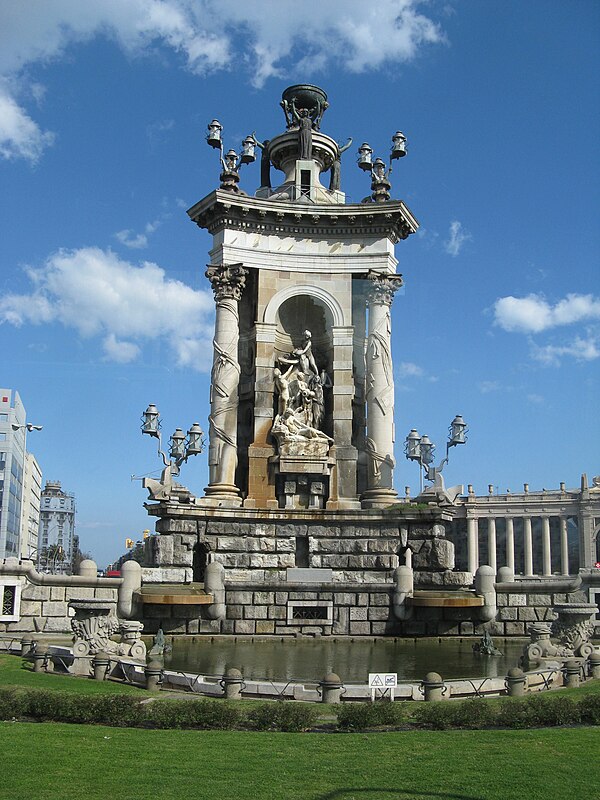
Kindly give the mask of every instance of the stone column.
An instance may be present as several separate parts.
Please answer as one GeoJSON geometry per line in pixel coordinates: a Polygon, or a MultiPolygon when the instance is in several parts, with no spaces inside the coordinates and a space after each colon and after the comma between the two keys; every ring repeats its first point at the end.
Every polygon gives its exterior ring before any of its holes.
{"type": "Polygon", "coordinates": [[[205,491],[206,496],[219,502],[225,501],[229,504],[240,505],[241,499],[235,481],[235,472],[237,464],[237,430],[238,390],[240,371],[238,360],[239,322],[238,305],[245,283],[247,272],[240,264],[228,266],[210,266],[205,275],[211,281],[216,303],[215,335],[213,341],[214,351],[210,393],[211,411],[209,419],[209,485],[205,491]]]}
{"type": "Polygon", "coordinates": [[[550,521],[548,516],[542,516],[542,554],[543,568],[542,573],[544,576],[548,576],[552,574],[551,561],[551,551],[550,528],[550,521]]]}
{"type": "Polygon", "coordinates": [[[531,518],[526,516],[523,520],[524,554],[524,575],[533,576],[533,562],[532,539],[532,531],[531,518]]]}
{"type": "Polygon", "coordinates": [[[333,357],[332,370],[333,387],[332,396],[333,437],[335,442],[336,474],[335,497],[331,495],[326,507],[331,510],[361,508],[357,495],[357,450],[352,441],[352,423],[355,376],[353,374],[353,327],[332,326],[333,357]]]}
{"type": "Polygon", "coordinates": [[[510,568],[514,575],[515,567],[514,531],[514,522],[512,517],[506,518],[506,566],[510,568]]]}
{"type": "Polygon", "coordinates": [[[366,360],[367,431],[366,448],[368,460],[368,487],[361,499],[364,507],[384,507],[397,500],[397,492],[393,489],[394,448],[394,387],[391,351],[391,318],[390,311],[394,293],[402,284],[402,276],[376,273],[369,273],[367,287],[368,313],[368,334],[366,360]]]}
{"type": "Polygon", "coordinates": [[[471,518],[467,518],[467,539],[468,561],[468,571],[474,575],[477,570],[479,565],[478,530],[478,519],[470,517],[471,518]]]}
{"type": "Polygon", "coordinates": [[[269,480],[269,458],[275,454],[275,449],[270,439],[270,434],[274,413],[274,394],[273,375],[276,323],[257,323],[255,324],[256,342],[254,402],[254,437],[248,452],[249,465],[248,484],[248,495],[244,502],[244,507],[254,508],[259,507],[278,508],[278,502],[275,493],[275,484],[269,480]]]}
{"type": "Polygon", "coordinates": [[[496,543],[497,542],[496,529],[496,518],[488,518],[488,561],[489,565],[496,574],[497,568],[496,543]]]}
{"type": "Polygon", "coordinates": [[[567,518],[563,517],[560,517],[560,541],[561,563],[561,575],[569,575],[568,533],[567,532],[567,518]]]}

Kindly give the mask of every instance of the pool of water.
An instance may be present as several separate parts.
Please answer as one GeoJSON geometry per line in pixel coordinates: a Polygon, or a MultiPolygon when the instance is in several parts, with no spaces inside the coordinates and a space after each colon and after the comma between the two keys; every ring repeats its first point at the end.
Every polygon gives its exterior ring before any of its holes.
{"type": "Polygon", "coordinates": [[[489,657],[473,654],[472,645],[479,639],[385,639],[369,640],[341,638],[263,639],[249,639],[199,636],[174,638],[172,653],[165,655],[165,668],[207,675],[221,675],[230,667],[239,668],[247,679],[317,681],[330,672],[335,672],[347,683],[367,682],[369,672],[397,672],[399,680],[413,681],[420,680],[430,671],[437,671],[444,679],[506,676],[508,669],[517,665],[525,640],[495,639],[493,644],[503,652],[502,656],[489,657]]]}

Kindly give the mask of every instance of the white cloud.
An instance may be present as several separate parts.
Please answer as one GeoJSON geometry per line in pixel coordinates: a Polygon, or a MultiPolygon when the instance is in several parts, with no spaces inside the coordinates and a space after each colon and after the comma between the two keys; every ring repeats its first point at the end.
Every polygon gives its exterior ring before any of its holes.
{"type": "Polygon", "coordinates": [[[539,347],[536,345],[532,345],[532,357],[544,364],[552,366],[558,366],[564,357],[573,358],[577,361],[584,362],[595,360],[600,357],[600,343],[597,337],[590,335],[587,338],[577,337],[569,344],[561,345],[548,345],[539,347]]]}
{"type": "Polygon", "coordinates": [[[569,294],[553,306],[541,295],[531,294],[522,298],[510,296],[499,298],[494,305],[495,324],[509,332],[538,333],[551,328],[587,320],[600,319],[600,300],[591,295],[569,294]]]}
{"type": "Polygon", "coordinates": [[[140,352],[139,346],[131,342],[117,340],[114,333],[110,333],[103,341],[103,346],[106,356],[106,360],[121,363],[129,363],[133,361],[139,356],[140,352]]]}
{"type": "Polygon", "coordinates": [[[147,223],[144,229],[144,233],[136,234],[129,229],[125,229],[115,233],[115,236],[122,244],[131,249],[142,249],[148,246],[148,236],[152,234],[160,225],[162,223],[162,219],[158,219],[153,222],[147,223]]]}
{"type": "Polygon", "coordinates": [[[310,77],[332,66],[354,72],[363,72],[414,60],[423,46],[443,42],[444,38],[439,26],[417,9],[427,4],[422,0],[381,0],[375,5],[365,5],[363,0],[284,0],[259,6],[232,0],[123,0],[95,0],[89,3],[78,0],[28,0],[24,2],[3,3],[0,33],[0,75],[11,77],[15,91],[4,95],[4,106],[10,113],[0,139],[0,155],[5,158],[19,155],[34,161],[51,141],[52,134],[43,132],[18,103],[16,84],[21,80],[21,90],[25,89],[24,70],[31,64],[44,63],[61,58],[72,44],[85,42],[100,34],[112,38],[127,52],[141,53],[160,43],[183,56],[186,68],[199,75],[242,65],[250,71],[250,81],[259,88],[269,79],[300,71],[310,77]]]}
{"type": "Polygon", "coordinates": [[[141,353],[140,346],[145,342],[163,337],[169,342],[178,364],[202,370],[208,368],[212,349],[210,345],[214,302],[209,291],[197,291],[178,281],[168,279],[163,269],[149,261],[137,266],[122,260],[115,253],[97,248],[82,248],[78,250],[61,250],[49,257],[42,268],[27,270],[33,289],[29,294],[7,294],[0,298],[0,321],[14,325],[58,323],[75,330],[83,337],[102,337],[105,358],[123,363],[134,360],[141,353]]]}
{"type": "Polygon", "coordinates": [[[544,397],[538,394],[534,393],[531,393],[527,395],[527,400],[531,403],[535,405],[540,405],[544,403],[545,401],[544,397]]]}
{"type": "Polygon", "coordinates": [[[0,81],[0,157],[9,160],[15,158],[24,158],[33,163],[37,162],[45,148],[54,142],[54,134],[50,132],[43,132],[38,126],[17,103],[8,91],[6,83],[0,81]]]}
{"type": "Polygon", "coordinates": [[[457,220],[450,222],[449,237],[444,243],[445,251],[451,256],[456,257],[460,252],[464,244],[472,238],[471,234],[462,228],[462,223],[457,220]]]}
{"type": "Polygon", "coordinates": [[[401,362],[398,366],[397,370],[397,374],[399,378],[406,377],[423,377],[425,374],[423,368],[412,362],[401,362]]]}
{"type": "Polygon", "coordinates": [[[498,381],[495,380],[481,381],[478,386],[481,393],[485,394],[493,392],[498,391],[502,388],[502,384],[498,381]]]}

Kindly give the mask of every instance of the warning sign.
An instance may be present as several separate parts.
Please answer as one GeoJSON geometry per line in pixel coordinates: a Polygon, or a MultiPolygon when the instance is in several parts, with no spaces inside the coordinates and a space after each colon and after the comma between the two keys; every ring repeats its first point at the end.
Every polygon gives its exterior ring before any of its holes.
{"type": "Polygon", "coordinates": [[[396,688],[398,684],[397,679],[397,673],[369,673],[369,679],[368,684],[370,689],[385,689],[396,688]]]}

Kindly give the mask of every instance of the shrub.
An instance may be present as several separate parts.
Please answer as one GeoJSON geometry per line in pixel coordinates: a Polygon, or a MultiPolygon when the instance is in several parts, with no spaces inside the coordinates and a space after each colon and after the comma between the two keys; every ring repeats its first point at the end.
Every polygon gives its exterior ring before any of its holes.
{"type": "Polygon", "coordinates": [[[584,695],[578,703],[581,716],[581,722],[585,724],[596,725],[600,725],[600,694],[590,694],[588,695],[584,695]]]}
{"type": "Polygon", "coordinates": [[[251,730],[270,731],[300,732],[307,730],[316,722],[317,712],[314,706],[295,702],[276,701],[269,702],[256,706],[249,711],[246,718],[247,725],[251,730]]]}
{"type": "Polygon", "coordinates": [[[28,704],[27,694],[17,688],[2,688],[0,691],[0,720],[4,720],[19,719],[26,715],[28,704]]]}
{"type": "Polygon", "coordinates": [[[360,702],[354,703],[345,703],[340,706],[337,713],[339,727],[344,730],[353,730],[360,731],[385,726],[397,726],[403,723],[407,716],[405,704],[400,702],[388,702],[382,701],[373,703],[360,702]]]}
{"type": "Polygon", "coordinates": [[[152,727],[167,728],[233,729],[240,723],[241,715],[239,709],[230,703],[219,700],[193,700],[160,700],[145,706],[145,719],[152,727]]]}
{"type": "Polygon", "coordinates": [[[503,727],[514,728],[530,728],[577,724],[581,722],[581,711],[579,705],[572,697],[553,694],[535,694],[522,699],[516,699],[502,702],[499,707],[497,724],[503,727]]]}

